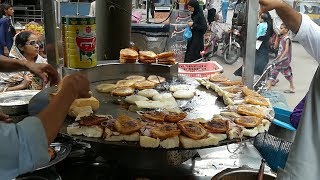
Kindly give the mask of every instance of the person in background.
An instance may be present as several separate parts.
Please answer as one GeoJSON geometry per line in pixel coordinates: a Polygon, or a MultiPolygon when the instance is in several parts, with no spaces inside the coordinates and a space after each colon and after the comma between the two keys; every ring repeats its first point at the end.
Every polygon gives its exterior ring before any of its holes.
{"type": "MultiPolygon", "coordinates": [[[[315,180],[320,178],[320,142],[320,113],[319,109],[320,105],[320,68],[319,65],[315,73],[308,92],[304,102],[304,108],[296,134],[295,139],[291,147],[290,151],[284,170],[280,169],[277,173],[277,179],[282,180],[315,180]]],[[[279,16],[286,25],[295,35],[294,39],[298,41],[313,58],[320,64],[320,51],[319,47],[320,41],[320,27],[306,15],[298,13],[298,12],[282,0],[260,0],[260,7],[262,12],[266,12],[275,9],[279,16]]]]}
{"type": "Polygon", "coordinates": [[[14,10],[12,6],[8,4],[4,3],[0,5],[0,10],[2,14],[2,18],[0,20],[0,54],[3,55],[8,56],[11,48],[13,44],[13,37],[15,36],[16,32],[13,26],[12,20],[11,17],[13,16],[14,12],[14,10]]]}
{"type": "Polygon", "coordinates": [[[149,7],[148,12],[150,12],[152,18],[154,18],[155,8],[155,4],[156,4],[155,0],[149,0],[147,1],[148,5],[148,9],[149,7]]]}
{"type": "Polygon", "coordinates": [[[93,17],[97,16],[95,15],[96,7],[96,1],[94,0],[95,1],[91,2],[90,7],[89,16],[93,17]]]}
{"type": "MultiPolygon", "coordinates": [[[[273,31],[271,15],[267,12],[260,15],[259,21],[263,21],[263,23],[260,23],[257,28],[257,35],[256,33],[257,40],[261,41],[261,45],[260,46],[256,52],[256,57],[255,61],[254,74],[260,76],[263,72],[265,68],[269,61],[269,40],[272,35],[273,31]]],[[[242,75],[242,67],[238,68],[234,73],[237,77],[242,75]]]]}
{"type": "Polygon", "coordinates": [[[40,56],[45,59],[47,59],[47,55],[45,49],[45,36],[44,35],[40,35],[39,38],[39,45],[38,43],[39,47],[39,56],[40,56]]]}
{"type": "MultiPolygon", "coordinates": [[[[59,77],[57,72],[52,66],[48,64],[38,63],[34,63],[27,61],[23,61],[6,57],[2,55],[0,55],[0,72],[4,72],[6,73],[16,71],[29,71],[35,74],[39,77],[46,83],[50,82],[51,86],[55,85],[59,83],[59,77]]],[[[0,110],[0,122],[8,122],[11,120],[9,116],[5,114],[3,114],[0,110]]]]}
{"type": "Polygon", "coordinates": [[[225,24],[227,20],[227,16],[229,5],[229,0],[222,0],[221,3],[221,8],[223,20],[223,21],[225,24]]]}
{"type": "MultiPolygon", "coordinates": [[[[155,4],[158,6],[170,6],[171,2],[170,4],[170,0],[160,0],[159,3],[155,4]]],[[[154,0],[150,0],[152,1],[154,0]]],[[[153,3],[155,3],[154,1],[153,3]]]]}
{"type": "Polygon", "coordinates": [[[259,19],[259,23],[257,27],[257,29],[256,38],[259,39],[259,37],[265,36],[267,32],[268,25],[267,22],[267,18],[268,18],[266,14],[261,14],[260,18],[259,19]]]}
{"type": "Polygon", "coordinates": [[[207,3],[208,14],[207,19],[209,25],[210,27],[210,25],[214,20],[215,22],[215,19],[216,15],[220,12],[221,4],[221,0],[208,0],[207,3]]]}
{"type": "Polygon", "coordinates": [[[279,47],[278,56],[276,57],[276,61],[282,61],[278,64],[276,64],[276,66],[271,70],[270,74],[270,78],[267,83],[267,90],[271,89],[271,86],[273,86],[279,81],[277,77],[280,71],[288,81],[289,81],[290,85],[289,89],[284,91],[286,93],[294,93],[293,77],[292,73],[292,69],[290,65],[292,56],[292,47],[291,40],[289,36],[289,30],[286,26],[285,24],[281,24],[280,29],[280,33],[277,37],[275,43],[275,48],[279,47]]]}
{"type": "MultiPolygon", "coordinates": [[[[34,63],[47,63],[46,60],[39,55],[39,44],[38,37],[32,33],[28,31],[23,31],[16,35],[15,42],[10,52],[10,57],[18,59],[22,61],[28,61],[34,63]]],[[[43,83],[38,77],[34,76],[30,72],[22,71],[24,72],[10,73],[0,73],[0,92],[6,91],[10,91],[28,89],[34,89],[39,90],[43,88],[43,83]]]]}
{"type": "Polygon", "coordinates": [[[189,22],[188,25],[191,29],[192,33],[192,37],[190,41],[188,41],[187,46],[187,48],[185,56],[185,61],[183,62],[191,62],[201,58],[200,52],[204,49],[204,35],[207,29],[207,25],[203,12],[203,10],[201,9],[197,0],[190,0],[188,3],[188,10],[192,12],[191,16],[192,22],[189,22]]]}

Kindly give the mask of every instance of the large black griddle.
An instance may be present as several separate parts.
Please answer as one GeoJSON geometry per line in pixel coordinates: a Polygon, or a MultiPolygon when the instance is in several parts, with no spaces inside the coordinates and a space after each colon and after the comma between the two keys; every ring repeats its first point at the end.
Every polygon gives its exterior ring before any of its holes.
{"type": "MultiPolygon", "coordinates": [[[[223,103],[217,100],[217,95],[212,90],[208,90],[202,86],[201,86],[193,79],[189,78],[185,76],[180,76],[178,77],[172,77],[165,83],[158,85],[155,89],[162,93],[169,92],[168,90],[171,85],[182,84],[187,84],[196,88],[196,96],[191,99],[181,100],[176,100],[178,104],[181,109],[188,113],[187,119],[192,119],[203,118],[209,120],[214,114],[218,114],[221,108],[225,106],[223,103]]],[[[108,93],[101,93],[97,92],[95,88],[98,84],[105,83],[115,83],[116,81],[113,80],[109,81],[96,82],[91,84],[91,89],[93,96],[97,98],[100,102],[100,108],[94,113],[99,114],[109,114],[115,117],[122,114],[125,114],[131,117],[138,118],[137,113],[129,111],[123,97],[119,97],[113,96],[108,93]]],[[[55,92],[56,88],[55,87],[51,87],[42,91],[32,98],[29,104],[29,111],[30,115],[34,115],[41,111],[48,103],[48,98],[50,93],[55,92]]],[[[150,148],[144,148],[140,146],[138,142],[112,142],[106,141],[101,138],[93,138],[82,136],[72,136],[72,137],[89,142],[93,142],[100,143],[113,146],[123,146],[127,148],[135,148],[153,150],[164,150],[168,151],[167,149],[157,148],[156,149],[150,148]]],[[[75,122],[73,118],[67,117],[60,131],[60,134],[67,135],[67,126],[75,122]]],[[[226,144],[235,142],[235,140],[225,140],[220,142],[218,146],[224,145],[226,144]]],[[[182,147],[178,147],[170,150],[186,150],[182,147]]],[[[197,148],[194,149],[208,148],[213,146],[197,148]]]]}
{"type": "MultiPolygon", "coordinates": [[[[217,100],[217,95],[213,90],[208,90],[202,86],[194,79],[184,76],[173,75],[169,67],[170,74],[168,71],[168,67],[148,65],[146,65],[148,71],[144,72],[141,65],[137,66],[139,69],[135,71],[131,69],[126,75],[124,68],[114,69],[116,68],[125,66],[115,66],[114,64],[111,66],[101,66],[93,69],[86,72],[91,83],[91,90],[93,94],[100,102],[100,107],[96,112],[96,114],[109,114],[115,117],[121,114],[125,114],[132,117],[138,117],[137,113],[128,111],[124,104],[124,98],[112,96],[109,94],[99,93],[94,89],[98,84],[105,83],[114,83],[121,79],[134,74],[147,76],[154,74],[167,78],[167,82],[163,83],[156,87],[157,90],[161,92],[167,92],[170,86],[170,85],[183,84],[187,84],[194,87],[196,90],[196,96],[190,100],[177,100],[178,105],[183,110],[188,113],[188,119],[203,118],[209,120],[214,114],[218,114],[221,108],[225,107],[221,99],[217,100]],[[121,72],[118,77],[113,74],[117,70],[121,72]],[[152,68],[156,68],[156,70],[152,72],[152,68]],[[113,76],[108,75],[104,77],[105,73],[113,76]],[[110,70],[114,72],[110,74],[110,70]]],[[[216,146],[210,146],[193,149],[187,149],[180,147],[172,149],[154,148],[144,148],[140,146],[138,142],[108,142],[101,138],[92,138],[81,136],[70,136],[73,138],[82,141],[89,142],[96,151],[104,158],[119,161],[121,165],[123,162],[126,166],[144,169],[151,169],[181,164],[183,162],[197,154],[196,149],[208,148],[216,146]]],[[[48,103],[49,94],[55,91],[54,86],[43,90],[31,99],[29,106],[29,113],[32,115],[36,114],[42,110],[48,103]]],[[[67,134],[66,127],[74,122],[73,118],[67,117],[59,133],[66,135],[67,134]]],[[[236,142],[237,140],[228,140],[221,141],[217,146],[219,146],[220,146],[236,142]]]]}

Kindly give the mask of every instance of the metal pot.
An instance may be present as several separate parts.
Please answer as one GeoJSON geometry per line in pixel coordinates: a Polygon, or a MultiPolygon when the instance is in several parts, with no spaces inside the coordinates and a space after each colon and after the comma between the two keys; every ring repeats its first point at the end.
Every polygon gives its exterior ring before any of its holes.
{"type": "Polygon", "coordinates": [[[40,92],[39,90],[21,90],[17,91],[12,91],[4,92],[0,93],[0,109],[4,114],[11,115],[21,115],[28,114],[28,106],[29,102],[33,96],[40,92]]]}
{"type": "MultiPolygon", "coordinates": [[[[247,166],[241,166],[243,167],[233,169],[229,168],[222,171],[213,177],[212,180],[257,180],[259,170],[257,169],[253,169],[247,166]]],[[[275,180],[276,178],[277,177],[273,174],[264,173],[263,179],[266,180],[275,180]]]]}

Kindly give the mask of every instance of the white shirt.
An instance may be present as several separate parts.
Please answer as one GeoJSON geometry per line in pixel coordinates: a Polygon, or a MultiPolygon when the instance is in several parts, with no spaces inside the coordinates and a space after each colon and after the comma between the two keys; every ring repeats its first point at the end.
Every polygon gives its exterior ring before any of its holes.
{"type": "Polygon", "coordinates": [[[214,8],[215,10],[216,8],[216,13],[218,13],[220,11],[221,7],[221,0],[209,0],[208,3],[208,8],[207,9],[209,10],[214,8]]]}
{"type": "MultiPolygon", "coordinates": [[[[283,180],[316,180],[320,179],[320,109],[320,70],[319,66],[314,76],[311,84],[306,102],[304,111],[301,117],[300,123],[295,137],[295,140],[291,148],[287,162],[284,171],[278,173],[278,179],[283,180]]],[[[313,56],[320,63],[320,27],[316,24],[306,15],[302,15],[302,22],[299,31],[295,37],[306,50],[309,54],[313,56]]]]}
{"type": "Polygon", "coordinates": [[[96,1],[93,1],[90,5],[90,7],[89,16],[94,17],[95,17],[96,5],[96,1]]]}

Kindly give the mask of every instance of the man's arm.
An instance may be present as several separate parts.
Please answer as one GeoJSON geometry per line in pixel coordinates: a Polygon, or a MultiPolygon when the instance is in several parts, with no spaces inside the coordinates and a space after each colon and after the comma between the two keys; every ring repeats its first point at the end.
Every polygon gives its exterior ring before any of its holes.
{"type": "Polygon", "coordinates": [[[0,55],[0,72],[9,72],[18,71],[29,70],[26,65],[26,62],[24,61],[9,58],[2,55],[0,55]]]}
{"type": "Polygon", "coordinates": [[[78,75],[73,75],[65,77],[63,82],[62,87],[58,94],[52,99],[47,107],[37,115],[39,119],[41,119],[44,128],[47,136],[48,141],[49,145],[54,139],[58,133],[60,128],[62,125],[66,117],[70,107],[73,101],[78,98],[86,98],[90,97],[89,90],[89,81],[81,75],[77,74],[78,75]]]}
{"type": "Polygon", "coordinates": [[[271,10],[275,9],[277,13],[282,20],[290,30],[296,34],[299,30],[302,20],[301,14],[299,13],[285,2],[281,0],[260,0],[260,7],[262,12],[267,12],[271,10]]]}
{"type": "Polygon", "coordinates": [[[58,72],[51,65],[42,63],[36,63],[28,61],[14,59],[8,58],[2,55],[0,55],[0,72],[4,72],[23,71],[30,71],[38,76],[47,84],[49,80],[50,81],[50,85],[54,85],[58,84],[60,80],[59,77],[58,72]]]}
{"type": "Polygon", "coordinates": [[[319,50],[320,42],[320,27],[316,24],[306,15],[302,15],[296,11],[287,4],[281,0],[259,0],[260,6],[262,12],[271,11],[269,10],[275,9],[278,14],[287,27],[296,34],[295,39],[298,40],[301,45],[305,48],[307,52],[311,55],[320,63],[320,48],[319,50]]]}

